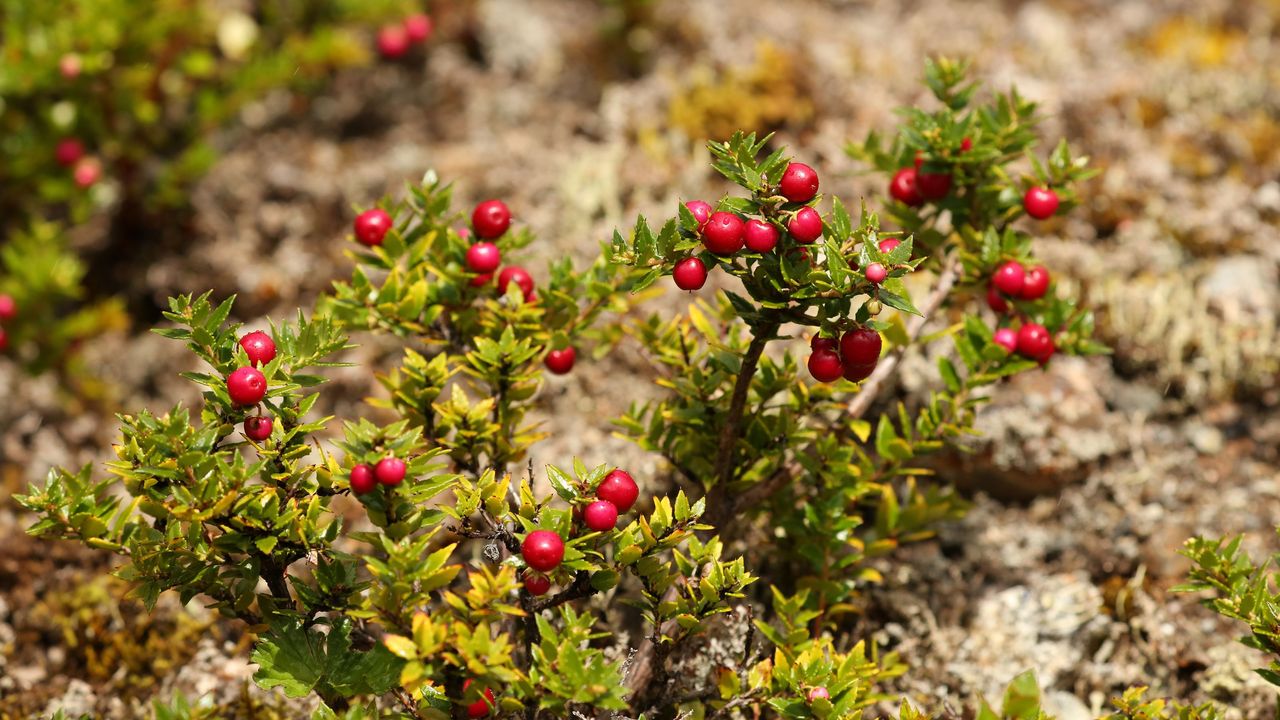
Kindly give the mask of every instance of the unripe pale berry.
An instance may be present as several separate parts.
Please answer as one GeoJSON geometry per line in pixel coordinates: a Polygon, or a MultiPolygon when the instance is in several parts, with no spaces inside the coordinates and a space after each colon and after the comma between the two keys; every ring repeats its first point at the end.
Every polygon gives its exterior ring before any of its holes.
{"type": "Polygon", "coordinates": [[[888,271],[881,263],[870,263],[865,270],[865,276],[869,282],[877,285],[884,282],[888,276],[888,271]]]}
{"type": "Polygon", "coordinates": [[[629,473],[620,469],[615,469],[608,474],[596,490],[597,498],[612,503],[620,513],[628,512],[632,507],[638,498],[639,492],[638,485],[629,473]]]}
{"type": "Polygon", "coordinates": [[[360,494],[364,494],[372,491],[375,489],[377,482],[373,469],[366,464],[357,464],[351,470],[349,476],[350,486],[353,492],[360,494]]]}
{"type": "Polygon", "coordinates": [[[878,316],[882,310],[882,303],[876,299],[871,299],[866,302],[865,305],[869,316],[878,316]]]}
{"type": "Polygon", "coordinates": [[[540,596],[548,592],[551,586],[551,581],[547,576],[540,573],[529,571],[524,574],[524,588],[531,596],[540,596]]]}
{"type": "Polygon", "coordinates": [[[58,164],[64,167],[70,167],[76,164],[84,155],[84,146],[78,139],[72,138],[67,138],[59,141],[55,149],[55,158],[58,164]]]}
{"type": "Polygon", "coordinates": [[[583,521],[588,529],[598,532],[602,532],[615,529],[618,517],[618,508],[613,503],[606,500],[598,500],[586,506],[583,512],[583,521]]]}
{"type": "Polygon", "coordinates": [[[501,271],[498,276],[498,284],[499,292],[505,294],[508,286],[513,282],[519,287],[526,301],[533,300],[534,282],[530,274],[520,266],[508,266],[501,271]]]}
{"type": "Polygon", "coordinates": [[[778,188],[782,195],[792,202],[808,202],[816,195],[819,187],[819,178],[815,170],[806,164],[793,162],[786,167],[778,188]]]}
{"type": "Polygon", "coordinates": [[[997,268],[992,278],[992,283],[1000,292],[1013,297],[1019,297],[1024,287],[1026,276],[1023,266],[1018,261],[1007,261],[997,268]]]}
{"type": "Polygon", "coordinates": [[[487,274],[492,273],[498,269],[501,263],[501,254],[499,248],[491,242],[483,241],[474,244],[469,247],[466,254],[466,263],[469,270],[474,273],[487,274]]]}
{"type": "Polygon", "coordinates": [[[389,25],[379,29],[376,39],[377,50],[382,57],[389,60],[395,60],[404,56],[409,49],[410,41],[408,34],[403,26],[389,25]]]}
{"type": "Polygon", "coordinates": [[[1011,353],[1016,351],[1018,340],[1018,333],[1011,328],[1004,327],[998,329],[994,332],[993,341],[1004,348],[1011,353]]]}
{"type": "MultiPolygon", "coordinates": [[[[474,719],[488,716],[492,708],[496,706],[496,702],[495,697],[491,689],[485,688],[482,693],[483,699],[478,700],[468,706],[468,717],[474,719]]],[[[467,679],[463,685],[464,694],[472,683],[472,679],[467,679]]]]}
{"type": "Polygon", "coordinates": [[[890,183],[890,194],[895,200],[912,207],[917,207],[923,204],[923,199],[917,186],[917,172],[915,168],[910,167],[900,169],[895,173],[890,183]]]}
{"type": "Polygon", "coordinates": [[[557,533],[549,530],[536,530],[528,533],[521,546],[521,553],[527,565],[537,571],[548,572],[555,569],[563,559],[565,550],[564,542],[557,533]]]}
{"type": "Polygon", "coordinates": [[[243,406],[255,405],[265,397],[267,389],[265,377],[260,371],[252,367],[241,367],[232,372],[227,379],[227,386],[228,394],[233,403],[243,406]]]}
{"type": "Polygon", "coordinates": [[[878,246],[879,250],[883,253],[890,253],[900,245],[901,241],[896,238],[888,238],[883,240],[879,241],[878,246]]]}
{"type": "Polygon", "coordinates": [[[387,457],[380,460],[374,468],[374,475],[378,482],[384,485],[393,486],[400,484],[405,479],[407,468],[406,463],[401,459],[394,457],[387,457]]]}
{"type": "Polygon", "coordinates": [[[860,382],[868,378],[874,371],[877,365],[876,363],[857,364],[855,363],[846,363],[843,367],[843,377],[852,382],[860,382]]]}
{"type": "Polygon", "coordinates": [[[684,202],[685,207],[690,211],[697,221],[698,225],[698,231],[702,232],[713,212],[713,208],[708,202],[698,200],[684,202]]]}
{"type": "Polygon", "coordinates": [[[810,244],[816,241],[822,234],[822,220],[820,215],[813,207],[802,207],[788,223],[788,232],[798,242],[804,244],[810,244]]]}
{"type": "Polygon", "coordinates": [[[827,688],[822,686],[818,686],[811,689],[807,696],[810,703],[811,703],[819,699],[828,700],[830,699],[830,694],[827,688]]]}
{"type": "Polygon", "coordinates": [[[239,344],[244,350],[252,365],[265,365],[276,357],[276,347],[272,338],[263,331],[255,331],[240,337],[239,344]]]}
{"type": "Polygon", "coordinates": [[[1036,323],[1028,323],[1019,328],[1016,345],[1018,353],[1028,358],[1042,361],[1047,359],[1052,353],[1054,348],[1051,334],[1044,326],[1036,323]]]}
{"type": "Polygon", "coordinates": [[[824,383],[832,382],[840,378],[843,373],[843,366],[839,354],[831,349],[814,349],[806,363],[811,376],[816,380],[824,383]]]}
{"type": "Polygon", "coordinates": [[[385,236],[392,226],[392,219],[386,211],[380,208],[373,208],[360,213],[356,218],[353,225],[354,233],[358,242],[369,247],[380,246],[383,242],[385,236]]]}
{"type": "Polygon", "coordinates": [[[878,361],[882,348],[882,338],[876,330],[866,327],[859,327],[847,331],[840,340],[840,353],[844,363],[857,365],[864,364],[872,364],[878,361]]]}
{"type": "Polygon", "coordinates": [[[770,252],[776,247],[780,234],[776,227],[767,222],[754,218],[747,221],[743,233],[745,244],[748,249],[754,252],[770,252]]]}
{"type": "Polygon", "coordinates": [[[1042,298],[1048,290],[1050,283],[1050,274],[1044,266],[1038,265],[1032,267],[1026,271],[1025,281],[1020,296],[1023,300],[1034,300],[1042,298]]]}
{"type": "Polygon", "coordinates": [[[728,212],[717,212],[711,215],[703,230],[703,244],[709,251],[721,255],[730,255],[742,249],[743,245],[744,222],[736,215],[728,212]]]}
{"type": "Polygon", "coordinates": [[[1027,190],[1024,196],[1023,203],[1025,211],[1033,218],[1043,220],[1049,218],[1057,211],[1060,201],[1055,191],[1048,188],[1034,187],[1027,190]]]}
{"type": "Polygon", "coordinates": [[[6,321],[13,320],[17,315],[17,304],[13,297],[7,294],[0,294],[0,321],[6,321]]]}
{"type": "Polygon", "coordinates": [[[85,189],[96,183],[101,178],[101,164],[96,158],[86,157],[77,162],[73,171],[73,180],[78,187],[85,189]]]}
{"type": "Polygon", "coordinates": [[[704,286],[708,276],[707,270],[701,259],[694,257],[680,261],[676,264],[673,271],[673,277],[676,284],[680,289],[688,291],[698,290],[704,286]]]}
{"type": "Polygon", "coordinates": [[[474,209],[472,215],[472,226],[477,236],[483,239],[492,239],[502,236],[508,229],[511,222],[511,212],[504,202],[495,199],[479,203],[474,209]]]}
{"type": "Polygon", "coordinates": [[[575,363],[576,357],[576,353],[573,347],[567,347],[559,350],[551,350],[546,356],[544,362],[547,369],[554,374],[563,375],[569,373],[572,369],[575,363]]]}
{"type": "Polygon", "coordinates": [[[245,419],[243,426],[244,435],[251,440],[259,442],[267,439],[271,435],[273,427],[273,421],[271,417],[265,416],[252,416],[245,419]]]}
{"type": "Polygon", "coordinates": [[[994,283],[989,283],[986,298],[987,305],[995,312],[1001,314],[1008,312],[1010,308],[1009,304],[994,283]]]}
{"type": "Polygon", "coordinates": [[[419,14],[411,15],[404,20],[404,29],[407,37],[411,43],[418,44],[426,41],[430,35],[433,27],[430,17],[425,14],[419,14]]]}

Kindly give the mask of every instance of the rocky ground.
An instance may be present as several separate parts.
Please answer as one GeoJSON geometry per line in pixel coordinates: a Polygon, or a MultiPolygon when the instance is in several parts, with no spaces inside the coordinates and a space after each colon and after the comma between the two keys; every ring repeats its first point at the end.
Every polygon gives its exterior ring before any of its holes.
{"type": "MultiPolygon", "coordinates": [[[[1237,633],[1188,597],[1169,593],[1187,569],[1177,550],[1190,535],[1245,533],[1255,554],[1277,551],[1278,473],[1280,194],[1280,7],[1274,2],[836,0],[763,4],[743,0],[659,1],[652,22],[624,39],[643,53],[623,55],[603,4],[581,0],[477,0],[472,21],[447,20],[426,64],[351,72],[300,115],[282,98],[270,98],[244,112],[246,129],[226,137],[227,154],[194,194],[199,234],[130,275],[125,287],[144,308],[175,292],[239,293],[241,321],[289,315],[347,272],[342,240],[353,206],[399,190],[429,168],[456,180],[459,208],[484,197],[503,196],[539,238],[532,264],[566,255],[587,262],[614,227],[669,213],[678,199],[719,194],[694,127],[734,121],[776,123],[784,140],[823,172],[824,186],[846,197],[880,191],[842,152],[845,142],[892,123],[894,107],[926,100],[917,81],[926,53],[967,54],[980,77],[998,88],[1012,83],[1043,105],[1049,137],[1065,136],[1103,170],[1072,217],[1046,224],[1037,252],[1099,311],[1100,333],[1117,351],[1112,358],[1064,361],[1000,387],[982,416],[976,454],[947,458],[940,474],[973,495],[969,516],[884,562],[885,583],[868,589],[867,632],[914,668],[887,691],[935,709],[965,707],[975,695],[995,696],[1013,674],[1034,667],[1062,719],[1090,718],[1126,685],[1151,685],[1153,694],[1218,702],[1233,718],[1272,715],[1276,694],[1249,670],[1266,660],[1234,642],[1237,633]],[[753,93],[717,115],[697,102],[718,84],[735,83],[753,93]]],[[[109,597],[120,589],[96,580],[107,561],[69,546],[33,543],[21,533],[29,522],[6,497],[54,466],[105,460],[115,427],[103,409],[65,403],[52,378],[24,379],[0,365],[0,713],[45,715],[57,708],[132,718],[136,701],[180,693],[237,698],[251,672],[238,628],[213,624],[195,607],[166,609],[153,634],[192,633],[187,653],[164,659],[120,631],[144,622],[127,602],[105,619],[60,626],[53,611],[90,603],[69,591],[91,585],[109,597]],[[106,665],[152,670],[156,684],[121,693],[106,665]],[[115,656],[89,657],[85,638],[114,641],[115,656]]],[[[548,385],[538,410],[553,438],[536,447],[534,461],[622,459],[645,474],[661,473],[660,463],[611,435],[603,420],[624,410],[618,377],[646,377],[646,364],[623,351],[548,385]]],[[[146,317],[131,335],[99,338],[85,350],[124,408],[159,408],[196,395],[176,373],[191,364],[176,344],[145,332],[146,317]]],[[[337,372],[333,413],[359,415],[372,388],[366,371],[337,372]]],[[[919,357],[905,362],[899,392],[909,397],[928,389],[929,366],[919,357]]],[[[388,351],[375,343],[352,351],[355,362],[376,363],[388,351]]]]}

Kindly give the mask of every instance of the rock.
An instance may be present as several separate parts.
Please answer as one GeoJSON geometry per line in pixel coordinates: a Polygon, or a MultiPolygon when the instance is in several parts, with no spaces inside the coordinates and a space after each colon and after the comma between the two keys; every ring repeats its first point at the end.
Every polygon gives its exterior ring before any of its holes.
{"type": "Polygon", "coordinates": [[[1260,257],[1249,255],[1238,255],[1217,260],[1199,283],[1197,289],[1201,296],[1229,322],[1242,322],[1249,315],[1259,314],[1266,318],[1274,318],[1280,308],[1280,291],[1275,264],[1260,257]]]}
{"type": "Polygon", "coordinates": [[[1056,720],[1091,720],[1094,716],[1085,703],[1074,695],[1062,691],[1052,690],[1044,693],[1042,700],[1042,708],[1045,713],[1056,718],[1056,720]]]}

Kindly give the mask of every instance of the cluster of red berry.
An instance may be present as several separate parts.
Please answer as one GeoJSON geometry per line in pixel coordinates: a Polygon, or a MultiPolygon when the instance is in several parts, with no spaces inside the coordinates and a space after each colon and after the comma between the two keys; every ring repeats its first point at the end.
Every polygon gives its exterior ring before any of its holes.
{"type": "MultiPolygon", "coordinates": [[[[890,196],[909,207],[921,207],[925,202],[941,200],[950,193],[953,182],[952,172],[923,172],[924,157],[922,152],[917,152],[913,167],[900,168],[892,177],[889,186],[890,196]]],[[[1044,220],[1055,214],[1061,201],[1053,189],[1044,187],[1032,187],[1025,192],[1023,199],[1023,208],[1028,215],[1036,219],[1044,220]]],[[[966,152],[972,148],[972,139],[965,137],[961,143],[960,152],[966,152]]]]}
{"type": "Polygon", "coordinates": [[[816,334],[811,340],[811,353],[807,364],[810,374],[819,382],[832,382],[842,377],[853,382],[859,382],[869,377],[875,370],[882,348],[882,340],[879,332],[867,327],[855,327],[845,332],[839,339],[822,337],[816,334]]]}
{"type": "MultiPolygon", "coordinates": [[[[0,294],[0,323],[7,322],[17,317],[18,311],[17,304],[12,296],[5,294],[0,294]]],[[[9,341],[8,334],[2,325],[0,325],[0,352],[4,352],[8,349],[9,341]]]]}
{"type": "MultiPolygon", "coordinates": [[[[1051,279],[1049,272],[1045,267],[1037,265],[1027,269],[1018,261],[1010,260],[1000,265],[991,278],[986,297],[988,306],[999,315],[1006,316],[1011,310],[1010,299],[1032,301],[1042,298],[1048,291],[1051,279]]],[[[1007,326],[997,328],[994,334],[994,341],[1008,350],[1045,364],[1056,350],[1052,334],[1040,323],[1024,322],[1016,329],[1007,326]]]]}
{"type": "Polygon", "coordinates": [[[365,494],[374,490],[376,486],[380,484],[389,487],[393,487],[400,484],[406,476],[407,466],[404,460],[393,456],[381,458],[372,468],[367,464],[356,464],[349,473],[350,487],[355,494],[365,494]]]}
{"type": "MultiPolygon", "coordinates": [[[[638,485],[630,474],[620,469],[614,469],[604,478],[596,489],[596,498],[574,508],[575,525],[580,521],[590,532],[605,532],[615,529],[619,514],[629,512],[640,495],[638,485]]],[[[565,548],[564,541],[556,532],[549,530],[534,530],[527,535],[521,545],[521,555],[530,569],[524,576],[524,588],[530,595],[539,596],[548,592],[551,586],[551,580],[548,574],[554,571],[564,558],[565,548]]]]}
{"type": "Polygon", "coordinates": [[[385,25],[379,29],[376,39],[377,50],[384,59],[391,60],[397,60],[403,58],[413,46],[423,44],[429,37],[433,29],[433,24],[431,19],[427,14],[412,14],[399,24],[385,25]]]}
{"type": "MultiPolygon", "coordinates": [[[[267,386],[265,375],[254,366],[265,365],[275,358],[277,350],[273,339],[263,331],[255,331],[240,337],[239,344],[250,360],[250,365],[238,368],[228,375],[226,380],[228,395],[237,406],[256,406],[266,396],[267,386]]],[[[258,414],[245,418],[243,425],[243,434],[249,439],[256,442],[264,441],[271,435],[273,428],[273,419],[267,415],[258,414]]]]}
{"type": "Polygon", "coordinates": [[[72,180],[81,188],[89,188],[101,178],[102,168],[100,160],[93,156],[87,156],[83,143],[75,138],[66,138],[58,142],[55,148],[55,161],[63,167],[72,168],[72,180]]]}

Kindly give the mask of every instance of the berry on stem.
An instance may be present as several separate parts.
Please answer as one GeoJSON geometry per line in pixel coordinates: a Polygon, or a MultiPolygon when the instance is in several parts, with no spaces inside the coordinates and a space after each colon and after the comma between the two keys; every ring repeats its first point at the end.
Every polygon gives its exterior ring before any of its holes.
{"type": "Polygon", "coordinates": [[[884,282],[888,276],[888,271],[881,263],[870,263],[865,270],[865,275],[868,281],[877,285],[884,282]]]}
{"type": "Polygon", "coordinates": [[[17,315],[17,304],[13,297],[7,294],[0,294],[0,321],[6,321],[13,320],[17,315]]]}
{"type": "Polygon", "coordinates": [[[373,470],[368,464],[356,464],[351,470],[349,476],[350,486],[353,492],[357,494],[364,494],[373,491],[378,483],[373,470]]]}
{"type": "Polygon", "coordinates": [[[1008,352],[1012,353],[1017,350],[1018,340],[1018,333],[1011,328],[1003,327],[996,330],[993,337],[993,341],[997,344],[1005,348],[1008,352]]]}
{"type": "Polygon", "coordinates": [[[612,503],[621,514],[630,510],[638,498],[639,492],[638,485],[629,473],[620,469],[614,469],[604,479],[598,487],[596,491],[597,498],[612,503]]]}
{"type": "Polygon", "coordinates": [[[555,569],[563,559],[565,550],[564,542],[556,532],[548,530],[536,530],[529,533],[521,544],[521,553],[527,565],[537,571],[548,572],[555,569]]]}
{"type": "Polygon", "coordinates": [[[1044,326],[1037,323],[1026,323],[1018,331],[1016,347],[1018,353],[1026,357],[1043,362],[1054,352],[1054,346],[1051,334],[1044,326]]]}
{"type": "Polygon", "coordinates": [[[244,350],[252,365],[265,365],[276,357],[276,347],[272,338],[263,331],[255,331],[240,337],[239,344],[244,350]]]}
{"type": "Polygon", "coordinates": [[[890,183],[890,195],[896,200],[911,207],[917,207],[923,204],[923,198],[920,193],[917,184],[917,172],[914,167],[900,168],[894,175],[890,183]]]}
{"type": "Polygon", "coordinates": [[[474,244],[469,247],[466,254],[466,262],[468,269],[472,272],[482,274],[490,274],[497,270],[501,263],[501,254],[499,249],[493,242],[483,241],[474,244]]]}
{"type": "Polygon", "coordinates": [[[823,227],[820,214],[813,207],[802,207],[788,223],[788,231],[797,242],[804,244],[810,244],[814,242],[821,236],[823,227]]]}
{"type": "Polygon", "coordinates": [[[745,244],[748,249],[754,252],[770,252],[776,247],[779,237],[779,232],[775,226],[759,219],[754,218],[747,221],[743,233],[745,244]]]}
{"type": "Polygon", "coordinates": [[[709,203],[699,200],[692,200],[684,203],[685,206],[697,220],[699,232],[703,232],[707,223],[713,212],[713,208],[709,203]]]}
{"type": "Polygon", "coordinates": [[[55,158],[58,164],[64,167],[70,167],[76,164],[84,155],[84,147],[80,140],[73,138],[67,138],[58,142],[55,151],[55,158]]]}
{"type": "Polygon", "coordinates": [[[1034,187],[1027,190],[1024,196],[1023,205],[1027,214],[1036,219],[1043,220],[1048,218],[1055,214],[1059,206],[1060,201],[1056,192],[1051,189],[1042,187],[1034,187]]]}
{"type": "Polygon", "coordinates": [[[779,190],[786,199],[792,202],[807,202],[815,196],[819,188],[819,177],[814,169],[803,163],[792,162],[786,168],[779,184],[779,190]]]}
{"type": "Polygon", "coordinates": [[[680,289],[688,291],[698,290],[704,286],[708,276],[706,268],[701,259],[694,257],[680,261],[676,264],[673,271],[673,277],[676,284],[680,289]]]}
{"type": "Polygon", "coordinates": [[[1008,312],[1010,308],[1009,304],[993,282],[988,285],[986,297],[986,301],[989,307],[996,313],[1001,314],[1008,312]]]}
{"type": "Polygon", "coordinates": [[[431,18],[425,14],[420,13],[411,15],[404,20],[404,30],[409,41],[414,44],[419,44],[426,41],[430,35],[433,28],[431,18]]]}
{"type": "Polygon", "coordinates": [[[380,208],[372,208],[361,213],[356,217],[353,227],[357,241],[369,247],[380,246],[392,225],[392,219],[386,211],[380,208]]]}
{"type": "Polygon", "coordinates": [[[875,364],[878,360],[882,349],[882,338],[876,330],[866,327],[859,327],[850,330],[843,335],[840,341],[840,352],[843,362],[847,365],[875,364]]]}
{"type": "Polygon", "coordinates": [[[841,377],[844,370],[839,354],[832,349],[819,348],[813,350],[806,364],[812,377],[819,382],[827,383],[835,381],[841,377]]]}
{"type": "Polygon", "coordinates": [[[582,513],[584,523],[591,531],[602,532],[615,529],[618,517],[618,508],[613,503],[606,500],[598,500],[586,506],[582,513]]]}
{"type": "Polygon", "coordinates": [[[267,416],[251,416],[246,418],[243,424],[244,435],[251,440],[258,442],[264,441],[271,435],[273,427],[273,421],[271,417],[267,416]]]}
{"type": "Polygon", "coordinates": [[[744,222],[736,215],[728,212],[717,212],[711,215],[703,230],[703,244],[710,251],[719,255],[730,255],[742,249],[743,245],[744,222]]]}
{"type": "Polygon", "coordinates": [[[482,239],[492,239],[502,236],[508,229],[511,222],[511,213],[507,205],[500,200],[493,199],[479,203],[474,209],[471,218],[476,235],[482,239]]]}
{"type": "Polygon", "coordinates": [[[374,468],[374,475],[378,482],[384,485],[391,486],[395,486],[401,483],[405,479],[407,467],[405,462],[401,459],[394,457],[387,457],[380,460],[374,468]]]}
{"type": "Polygon", "coordinates": [[[265,397],[267,389],[266,377],[258,370],[247,366],[235,370],[227,377],[227,386],[228,394],[233,403],[243,406],[255,405],[265,397]]]}
{"type": "Polygon", "coordinates": [[[379,29],[376,39],[377,50],[382,57],[389,60],[395,60],[401,58],[408,52],[410,45],[410,39],[405,27],[398,25],[387,25],[379,29]]]}
{"type": "Polygon", "coordinates": [[[546,594],[549,590],[551,586],[551,581],[546,575],[528,570],[524,575],[524,588],[531,596],[540,596],[546,594]]]}
{"type": "Polygon", "coordinates": [[[519,287],[526,301],[532,300],[534,290],[534,281],[530,274],[523,268],[519,266],[508,266],[502,270],[498,277],[498,287],[500,293],[505,293],[509,285],[513,282],[519,287]]]}
{"type": "MultiPolygon", "coordinates": [[[[492,708],[496,706],[496,701],[492,689],[486,688],[482,692],[483,698],[468,705],[467,713],[469,718],[479,718],[488,716],[492,708]]],[[[467,679],[462,686],[464,694],[472,683],[472,679],[467,679]]]]}
{"type": "Polygon", "coordinates": [[[1036,300],[1041,298],[1047,293],[1050,283],[1050,275],[1047,269],[1041,265],[1036,265],[1027,270],[1023,287],[1020,294],[1021,298],[1027,300],[1036,300]]]}
{"type": "Polygon", "coordinates": [[[1026,274],[1022,265],[1016,261],[1007,261],[998,267],[993,275],[992,282],[998,290],[1008,296],[1017,297],[1021,295],[1026,279],[1026,274]]]}
{"type": "Polygon", "coordinates": [[[573,368],[576,358],[576,353],[573,347],[567,347],[562,349],[549,351],[545,358],[544,363],[547,369],[554,374],[563,375],[569,373],[573,368]]]}

